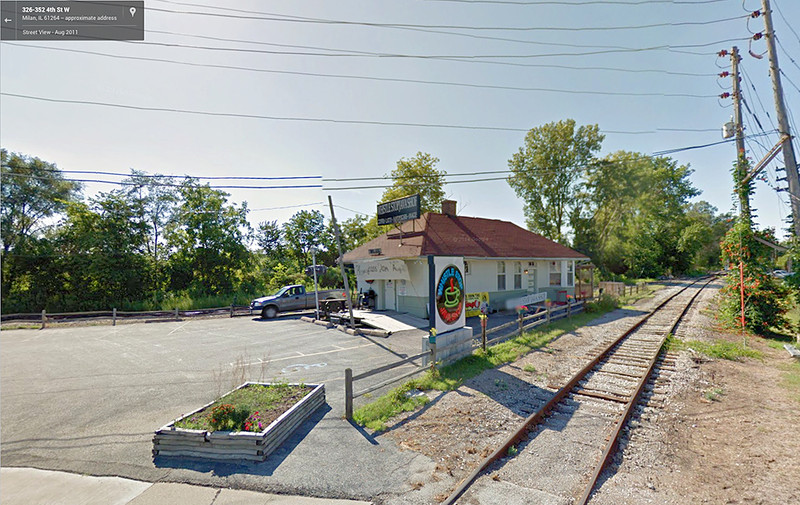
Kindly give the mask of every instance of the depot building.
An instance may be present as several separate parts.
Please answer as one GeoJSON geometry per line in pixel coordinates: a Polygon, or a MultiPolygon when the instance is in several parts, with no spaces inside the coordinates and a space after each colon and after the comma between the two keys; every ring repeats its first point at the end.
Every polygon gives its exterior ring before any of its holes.
{"type": "Polygon", "coordinates": [[[448,304],[455,303],[457,291],[464,290],[463,303],[467,317],[477,315],[481,301],[486,302],[493,311],[542,301],[562,302],[575,295],[575,274],[579,264],[588,262],[589,258],[578,252],[506,221],[456,215],[456,201],[445,200],[440,213],[429,212],[399,224],[393,229],[344,255],[344,263],[354,265],[357,281],[357,290],[361,293],[374,292],[375,309],[405,312],[431,320],[431,309],[446,316],[448,304]],[[439,306],[430,303],[438,299],[439,306]]]}

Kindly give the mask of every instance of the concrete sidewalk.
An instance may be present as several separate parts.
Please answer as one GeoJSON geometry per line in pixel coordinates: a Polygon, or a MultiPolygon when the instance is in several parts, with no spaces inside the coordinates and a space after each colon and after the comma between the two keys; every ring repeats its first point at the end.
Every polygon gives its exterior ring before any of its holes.
{"type": "Polygon", "coordinates": [[[94,477],[62,472],[13,467],[0,469],[0,504],[5,505],[181,505],[366,505],[370,502],[269,494],[243,490],[238,490],[171,483],[150,483],[116,477],[94,477]]]}

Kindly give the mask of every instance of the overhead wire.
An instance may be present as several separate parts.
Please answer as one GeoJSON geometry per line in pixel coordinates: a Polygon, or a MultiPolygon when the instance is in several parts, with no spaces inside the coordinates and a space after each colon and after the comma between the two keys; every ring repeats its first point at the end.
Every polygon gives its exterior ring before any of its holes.
{"type": "MultiPolygon", "coordinates": [[[[571,32],[588,31],[611,31],[645,29],[663,27],[690,26],[704,26],[744,19],[748,16],[742,15],[714,20],[670,22],[637,25],[602,27],[554,27],[550,26],[532,27],[484,26],[432,24],[397,23],[385,23],[316,18],[301,16],[294,16],[258,11],[251,11],[237,10],[241,12],[247,12],[256,16],[246,16],[229,13],[231,9],[207,5],[203,8],[223,9],[226,13],[217,13],[197,11],[179,11],[148,6],[149,11],[223,18],[257,20],[284,22],[371,27],[384,28],[417,29],[440,29],[486,31],[567,31],[571,32]]],[[[178,4],[179,3],[163,0],[158,0],[164,3],[178,4]]]]}
{"type": "MultiPolygon", "coordinates": [[[[229,185],[207,185],[212,189],[254,189],[258,190],[275,189],[294,189],[321,188],[322,184],[315,184],[313,185],[295,185],[273,186],[251,186],[229,185]]],[[[109,184],[123,186],[132,186],[136,187],[141,186],[141,183],[121,181],[114,181],[95,179],[69,178],[62,178],[58,179],[73,182],[90,183],[109,184]]],[[[16,173],[12,172],[3,173],[3,177],[14,177],[37,180],[53,180],[53,177],[47,177],[16,173]]],[[[154,186],[179,188],[183,185],[163,182],[154,182],[154,186]]]]}
{"type": "MultiPolygon", "coordinates": [[[[87,105],[103,107],[155,112],[164,112],[217,117],[226,117],[280,121],[329,123],[363,125],[393,126],[433,128],[490,131],[519,132],[526,132],[530,129],[509,127],[491,126],[420,123],[338,119],[260,115],[256,114],[204,111],[164,107],[141,106],[97,101],[61,99],[4,92],[0,92],[0,96],[4,96],[50,103],[60,103],[78,105],[87,105]]],[[[611,134],[624,134],[637,135],[657,133],[659,129],[640,131],[602,130],[602,133],[611,134]]],[[[671,129],[672,132],[679,129],[671,129]]]]}

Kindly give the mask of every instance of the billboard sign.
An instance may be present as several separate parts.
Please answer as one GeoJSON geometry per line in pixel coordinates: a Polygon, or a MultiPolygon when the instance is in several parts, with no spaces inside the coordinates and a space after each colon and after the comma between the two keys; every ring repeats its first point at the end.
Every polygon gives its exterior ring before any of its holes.
{"type": "Polygon", "coordinates": [[[416,194],[411,196],[379,204],[377,207],[377,217],[379,225],[391,225],[418,218],[420,217],[420,195],[416,194]]]}
{"type": "Polygon", "coordinates": [[[463,274],[463,257],[431,257],[431,281],[435,283],[431,287],[431,303],[432,325],[439,334],[464,327],[466,316],[466,300],[467,296],[465,282],[463,274]]]}

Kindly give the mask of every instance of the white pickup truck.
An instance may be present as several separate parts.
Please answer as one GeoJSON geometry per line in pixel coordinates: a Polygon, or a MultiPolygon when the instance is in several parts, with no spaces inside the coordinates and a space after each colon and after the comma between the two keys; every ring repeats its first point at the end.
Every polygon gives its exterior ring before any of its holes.
{"type": "MultiPolygon", "coordinates": [[[[315,295],[313,291],[307,292],[304,286],[300,285],[283,286],[276,294],[255,299],[251,302],[250,307],[252,311],[260,311],[262,318],[271,319],[276,317],[279,312],[294,311],[310,309],[315,308],[315,295]]],[[[346,294],[344,290],[320,290],[318,296],[320,301],[341,301],[343,305],[346,300],[346,294]]]]}

